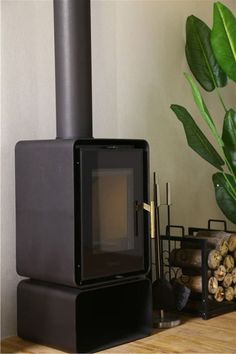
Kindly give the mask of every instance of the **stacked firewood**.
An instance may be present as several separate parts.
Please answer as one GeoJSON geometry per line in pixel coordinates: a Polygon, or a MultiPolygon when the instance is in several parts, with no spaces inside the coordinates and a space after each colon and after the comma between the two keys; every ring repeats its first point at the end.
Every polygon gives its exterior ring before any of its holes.
{"type": "Polygon", "coordinates": [[[236,297],[236,234],[229,235],[227,234],[222,234],[221,237],[218,237],[218,241],[216,249],[210,251],[208,258],[208,268],[212,270],[212,275],[208,281],[208,289],[209,293],[213,296],[216,301],[221,302],[224,300],[231,301],[236,297]]]}
{"type": "MultiPolygon", "coordinates": [[[[231,234],[221,231],[217,232],[208,232],[199,232],[195,237],[199,239],[206,239],[209,250],[207,262],[208,266],[207,276],[208,280],[208,287],[209,297],[219,302],[225,301],[232,301],[236,300],[236,234],[231,234]]],[[[177,280],[191,289],[191,291],[201,293],[202,291],[202,279],[201,275],[191,275],[195,269],[195,274],[200,272],[202,265],[202,257],[201,249],[196,249],[196,243],[192,242],[188,242],[188,246],[172,250],[169,260],[172,267],[180,267],[182,270],[182,274],[177,280]]]]}

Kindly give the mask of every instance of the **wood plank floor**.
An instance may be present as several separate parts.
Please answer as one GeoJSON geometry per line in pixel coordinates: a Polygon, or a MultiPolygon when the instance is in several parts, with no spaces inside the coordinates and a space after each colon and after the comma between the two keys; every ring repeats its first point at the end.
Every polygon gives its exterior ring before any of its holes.
{"type": "MultiPolygon", "coordinates": [[[[106,350],[99,353],[212,353],[236,353],[236,312],[231,313],[222,315],[209,320],[205,321],[200,318],[188,317],[184,318],[181,325],[171,329],[161,330],[155,330],[153,335],[143,339],[106,350]]],[[[5,339],[1,343],[1,353],[64,353],[54,349],[29,342],[24,341],[17,337],[10,337],[5,339]]]]}

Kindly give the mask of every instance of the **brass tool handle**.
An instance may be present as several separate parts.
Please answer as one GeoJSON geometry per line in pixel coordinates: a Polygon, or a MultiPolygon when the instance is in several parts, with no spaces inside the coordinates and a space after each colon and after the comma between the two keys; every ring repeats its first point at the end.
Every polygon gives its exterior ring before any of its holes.
{"type": "Polygon", "coordinates": [[[155,203],[156,202],[152,201],[151,200],[150,205],[146,203],[143,203],[143,209],[149,212],[150,214],[151,231],[151,238],[154,239],[155,237],[155,223],[156,225],[155,220],[155,203]]]}

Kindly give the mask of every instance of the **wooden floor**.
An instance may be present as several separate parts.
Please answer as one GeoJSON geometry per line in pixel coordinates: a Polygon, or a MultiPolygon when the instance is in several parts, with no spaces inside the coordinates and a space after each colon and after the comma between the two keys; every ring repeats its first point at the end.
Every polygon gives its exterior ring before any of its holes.
{"type": "MultiPolygon", "coordinates": [[[[236,311],[231,313],[227,314],[205,321],[200,318],[187,317],[183,320],[182,324],[172,329],[160,330],[156,330],[154,334],[146,338],[100,352],[101,353],[186,353],[236,353],[236,311]]],[[[9,337],[2,341],[1,346],[2,353],[63,353],[63,352],[29,342],[24,341],[17,337],[9,337]]]]}

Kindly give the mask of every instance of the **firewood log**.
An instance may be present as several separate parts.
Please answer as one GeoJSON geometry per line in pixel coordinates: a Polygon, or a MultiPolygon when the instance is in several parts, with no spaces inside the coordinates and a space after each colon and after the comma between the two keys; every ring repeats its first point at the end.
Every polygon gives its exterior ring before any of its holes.
{"type": "Polygon", "coordinates": [[[208,256],[208,266],[209,268],[214,270],[218,268],[222,259],[222,257],[219,251],[215,250],[211,250],[208,256]]]}
{"type": "Polygon", "coordinates": [[[229,287],[225,289],[225,299],[228,301],[232,301],[234,298],[234,291],[233,287],[229,287]]]}
{"type": "Polygon", "coordinates": [[[219,286],[214,296],[215,300],[218,302],[222,302],[224,299],[225,293],[224,295],[224,290],[222,286],[219,286]]]}
{"type": "Polygon", "coordinates": [[[201,230],[197,232],[196,237],[205,237],[214,239],[218,238],[219,239],[232,236],[231,235],[231,233],[223,231],[223,230],[201,230]]]}
{"type": "Polygon", "coordinates": [[[218,280],[214,277],[210,277],[208,281],[208,292],[211,294],[215,294],[218,288],[218,280]]]}
{"type": "Polygon", "coordinates": [[[233,284],[236,284],[236,266],[232,271],[231,275],[232,273],[232,280],[233,284]]]}
{"type": "Polygon", "coordinates": [[[182,284],[189,288],[190,290],[194,292],[201,293],[202,291],[202,277],[200,276],[191,276],[181,275],[178,279],[177,277],[177,281],[182,284]]]}
{"type": "Polygon", "coordinates": [[[236,234],[232,234],[229,238],[228,243],[229,251],[232,252],[236,251],[236,234]]]}
{"type": "Polygon", "coordinates": [[[178,267],[185,267],[200,268],[202,263],[201,260],[201,250],[197,249],[183,249],[179,248],[181,249],[176,249],[172,250],[171,254],[169,259],[170,265],[178,267]]]}
{"type": "Polygon", "coordinates": [[[236,299],[236,284],[234,287],[234,296],[236,299]]]}
{"type": "Polygon", "coordinates": [[[234,254],[234,259],[236,263],[236,249],[233,254],[234,254]]]}
{"type": "Polygon", "coordinates": [[[225,265],[220,265],[214,272],[214,277],[219,281],[223,281],[224,278],[226,274],[226,270],[224,266],[225,265]]]}
{"type": "MultiPolygon", "coordinates": [[[[183,275],[193,276],[196,275],[201,275],[202,273],[202,269],[200,268],[183,268],[182,266],[181,270],[183,275]]],[[[212,274],[212,272],[213,271],[209,270],[207,272],[207,277],[210,278],[212,274]]]]}
{"type": "Polygon", "coordinates": [[[227,273],[225,276],[225,277],[223,281],[222,285],[226,288],[230,287],[232,283],[232,278],[233,278],[231,273],[227,273]]]}
{"type": "MultiPolygon", "coordinates": [[[[176,249],[172,250],[170,255],[169,262],[171,266],[187,268],[189,267],[192,268],[200,268],[202,265],[201,254],[201,250],[199,249],[183,249],[179,248],[181,249],[176,249]]],[[[215,250],[211,250],[208,256],[208,266],[209,268],[214,270],[218,268],[222,259],[222,257],[219,251],[215,250]]]]}
{"type": "Polygon", "coordinates": [[[223,231],[199,231],[196,236],[198,238],[203,239],[207,239],[208,246],[210,246],[213,248],[218,250],[222,256],[226,256],[226,255],[228,252],[228,240],[231,234],[223,231]]]}
{"type": "Polygon", "coordinates": [[[231,272],[233,270],[234,266],[234,259],[231,255],[227,255],[224,259],[223,262],[224,267],[225,265],[226,271],[227,272],[231,272]]]}
{"type": "Polygon", "coordinates": [[[226,240],[222,240],[217,249],[218,249],[220,253],[223,257],[227,255],[229,247],[228,249],[228,241],[226,240]]]}

